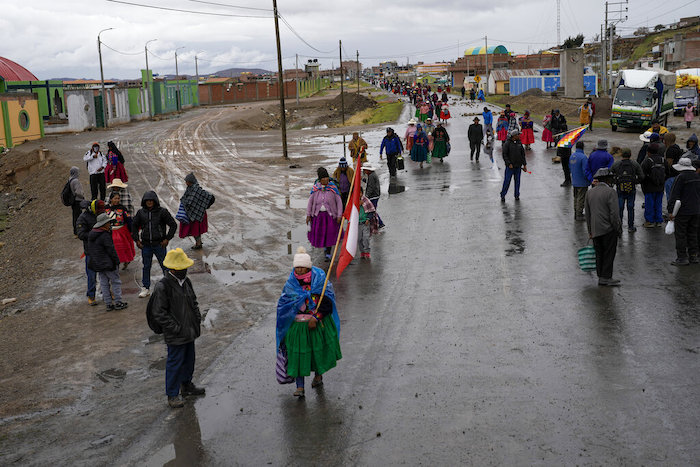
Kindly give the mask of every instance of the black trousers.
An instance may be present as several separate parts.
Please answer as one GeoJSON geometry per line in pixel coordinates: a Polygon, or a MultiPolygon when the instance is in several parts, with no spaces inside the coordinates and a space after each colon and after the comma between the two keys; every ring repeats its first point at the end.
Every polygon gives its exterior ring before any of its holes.
{"type": "Polygon", "coordinates": [[[398,154],[387,154],[387,163],[390,174],[390,176],[396,176],[397,172],[397,168],[396,164],[398,156],[398,154]]]}
{"type": "Polygon", "coordinates": [[[674,233],[675,237],[677,254],[677,259],[685,259],[689,256],[698,256],[698,237],[697,235],[700,219],[698,215],[679,215],[674,218],[675,229],[674,233]]]}
{"type": "Polygon", "coordinates": [[[105,200],[106,196],[106,182],[104,173],[100,173],[96,174],[90,174],[91,200],[105,200]],[[98,189],[100,197],[98,199],[98,189]]]}
{"type": "Polygon", "coordinates": [[[557,156],[559,156],[561,160],[561,164],[565,177],[565,182],[571,182],[571,175],[570,171],[569,158],[571,155],[571,151],[564,148],[557,148],[557,156]]]}
{"type": "Polygon", "coordinates": [[[611,279],[613,274],[613,265],[616,252],[618,238],[618,234],[615,230],[600,236],[593,237],[593,242],[596,253],[596,267],[598,278],[611,279]]]}
{"type": "Polygon", "coordinates": [[[77,220],[81,213],[80,201],[73,201],[75,202],[71,205],[72,211],[72,222],[74,235],[77,235],[77,227],[76,229],[77,220]]]}
{"type": "Polygon", "coordinates": [[[470,148],[471,152],[470,159],[474,157],[475,154],[476,156],[476,160],[478,160],[480,155],[480,152],[481,142],[471,142],[470,140],[470,148]]]}

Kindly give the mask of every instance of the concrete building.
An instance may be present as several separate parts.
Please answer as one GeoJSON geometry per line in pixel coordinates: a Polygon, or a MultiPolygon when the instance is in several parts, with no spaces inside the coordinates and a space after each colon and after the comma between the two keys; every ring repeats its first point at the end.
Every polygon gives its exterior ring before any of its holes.
{"type": "Polygon", "coordinates": [[[675,34],[672,38],[665,41],[663,49],[664,69],[668,71],[673,71],[680,68],[695,68],[700,67],[700,30],[691,32],[675,34]]]}

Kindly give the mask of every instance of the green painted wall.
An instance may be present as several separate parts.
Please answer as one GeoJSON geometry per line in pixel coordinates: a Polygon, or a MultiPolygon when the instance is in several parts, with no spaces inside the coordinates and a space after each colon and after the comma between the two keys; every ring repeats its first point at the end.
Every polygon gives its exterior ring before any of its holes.
{"type": "Polygon", "coordinates": [[[153,81],[154,107],[154,114],[164,114],[178,111],[177,95],[178,83],[180,90],[180,109],[186,106],[199,105],[198,99],[195,95],[198,93],[196,80],[172,80],[168,81],[153,81]]]}
{"type": "Polygon", "coordinates": [[[139,103],[141,96],[141,88],[128,88],[129,111],[131,116],[139,115],[142,113],[140,108],[139,103]]]}
{"type": "Polygon", "coordinates": [[[56,116],[58,113],[66,113],[63,82],[59,80],[46,80],[44,81],[7,81],[6,86],[8,91],[23,91],[37,94],[40,114],[43,119],[47,119],[52,116],[56,116]],[[58,100],[56,99],[58,93],[58,100]]]}

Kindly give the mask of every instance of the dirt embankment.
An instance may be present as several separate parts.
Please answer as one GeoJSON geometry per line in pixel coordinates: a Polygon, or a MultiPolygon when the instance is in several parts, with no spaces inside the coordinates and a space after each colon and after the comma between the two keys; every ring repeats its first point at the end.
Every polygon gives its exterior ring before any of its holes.
{"type": "MultiPolygon", "coordinates": [[[[572,99],[560,97],[553,97],[546,93],[538,89],[531,89],[517,96],[495,96],[491,99],[500,105],[504,105],[510,103],[513,109],[521,114],[524,110],[529,110],[533,116],[543,116],[555,109],[559,109],[562,114],[572,123],[578,122],[579,113],[578,109],[587,99],[572,99]]],[[[596,112],[595,119],[598,121],[610,119],[611,105],[611,99],[603,97],[593,97],[592,99],[596,107],[596,112]]]]}
{"type": "MultiPolygon", "coordinates": [[[[62,243],[69,238],[65,233],[65,227],[71,223],[65,220],[71,216],[70,208],[64,207],[60,201],[60,193],[68,177],[69,167],[54,159],[50,151],[41,149],[30,151],[24,150],[19,146],[8,153],[0,156],[0,245],[0,300],[8,298],[27,298],[33,294],[32,284],[36,277],[53,264],[56,258],[63,256],[62,243]]],[[[0,308],[0,318],[4,309],[0,308]]]]}
{"type": "MultiPolygon", "coordinates": [[[[302,100],[298,105],[295,103],[286,105],[287,125],[289,129],[298,129],[325,125],[329,127],[339,126],[342,122],[342,108],[343,104],[346,121],[354,114],[376,106],[377,102],[373,99],[362,94],[345,92],[342,104],[340,94],[333,98],[314,100],[302,100]]],[[[254,130],[263,131],[280,128],[281,122],[279,104],[273,104],[256,110],[251,107],[241,107],[249,113],[245,118],[233,120],[227,126],[232,130],[254,130]]]]}

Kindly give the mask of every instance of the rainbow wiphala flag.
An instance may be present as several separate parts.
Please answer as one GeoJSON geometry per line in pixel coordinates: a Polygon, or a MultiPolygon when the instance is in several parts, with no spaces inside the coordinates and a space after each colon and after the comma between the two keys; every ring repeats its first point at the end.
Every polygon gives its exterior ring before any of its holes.
{"type": "Polygon", "coordinates": [[[578,140],[585,132],[588,128],[588,126],[583,126],[572,130],[565,133],[560,137],[557,147],[572,148],[578,140]]]}

